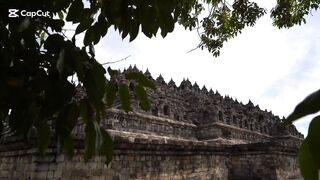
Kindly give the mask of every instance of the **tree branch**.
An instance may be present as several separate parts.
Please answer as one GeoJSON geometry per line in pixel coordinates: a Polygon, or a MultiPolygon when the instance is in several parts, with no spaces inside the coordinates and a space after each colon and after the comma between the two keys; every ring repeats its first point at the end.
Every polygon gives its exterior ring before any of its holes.
{"type": "Polygon", "coordinates": [[[103,66],[109,64],[111,64],[123,61],[130,57],[131,55],[128,56],[119,60],[109,62],[103,63],[102,64],[103,66]]]}

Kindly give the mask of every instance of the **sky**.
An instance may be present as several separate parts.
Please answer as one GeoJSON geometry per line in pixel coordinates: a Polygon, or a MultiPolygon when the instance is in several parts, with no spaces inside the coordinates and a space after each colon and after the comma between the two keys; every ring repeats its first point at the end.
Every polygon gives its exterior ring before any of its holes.
{"type": "MultiPolygon", "coordinates": [[[[254,104],[259,106],[262,110],[266,109],[281,117],[289,115],[297,104],[309,94],[320,88],[320,36],[319,32],[320,26],[320,12],[315,12],[307,17],[307,24],[287,29],[279,29],[273,26],[269,13],[261,18],[254,27],[246,27],[241,34],[224,44],[219,57],[214,57],[206,50],[199,49],[186,53],[197,46],[199,42],[199,37],[195,31],[191,32],[177,25],[173,33],[167,35],[164,39],[160,36],[150,39],[140,33],[136,40],[129,43],[128,38],[122,40],[119,33],[110,28],[106,36],[95,46],[96,58],[100,63],[115,61],[130,56],[125,60],[111,65],[112,68],[121,70],[135,64],[141,71],[149,70],[155,79],[160,73],[167,83],[172,78],[178,86],[184,78],[188,78],[192,83],[196,82],[201,88],[204,84],[208,89],[218,90],[220,94],[230,96],[246,104],[250,99],[254,104]]],[[[298,130],[306,135],[311,116],[307,116],[295,123],[298,130]]],[[[269,11],[275,5],[273,1],[262,0],[257,3],[269,11]]]]}

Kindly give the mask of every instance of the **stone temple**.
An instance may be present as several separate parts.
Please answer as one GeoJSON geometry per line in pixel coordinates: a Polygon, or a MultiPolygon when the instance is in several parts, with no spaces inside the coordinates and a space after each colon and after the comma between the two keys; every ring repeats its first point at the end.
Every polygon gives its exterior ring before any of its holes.
{"type": "MultiPolygon", "coordinates": [[[[56,145],[51,145],[46,156],[40,156],[37,152],[37,148],[16,137],[4,137],[0,146],[0,179],[63,179],[126,180],[130,179],[139,180],[286,180],[301,179],[297,159],[298,149],[304,136],[292,125],[281,129],[279,125],[283,120],[269,112],[261,109],[250,101],[245,105],[229,97],[223,97],[218,92],[208,91],[204,86],[201,90],[196,83],[192,85],[189,80],[183,80],[178,88],[172,80],[167,84],[160,75],[155,81],[147,70],[144,75],[154,81],[157,87],[156,91],[148,91],[152,107],[148,112],[141,110],[137,101],[133,100],[131,105],[132,111],[128,113],[122,112],[119,100],[115,101],[114,108],[106,110],[106,118],[103,125],[109,132],[114,140],[115,148],[115,156],[109,168],[104,163],[106,158],[97,156],[84,163],[83,152],[83,132],[84,128],[82,124],[78,124],[73,132],[77,147],[76,155],[70,161],[65,155],[57,153],[56,145]]],[[[120,78],[130,71],[140,71],[130,67],[118,76],[120,78]]],[[[132,91],[135,87],[135,83],[126,81],[132,91]]]]}

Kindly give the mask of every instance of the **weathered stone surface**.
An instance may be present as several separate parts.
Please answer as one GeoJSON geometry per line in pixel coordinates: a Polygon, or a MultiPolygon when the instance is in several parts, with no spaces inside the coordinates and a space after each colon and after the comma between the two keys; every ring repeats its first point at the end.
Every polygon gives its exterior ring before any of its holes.
{"type": "MultiPolygon", "coordinates": [[[[110,167],[105,166],[105,157],[94,157],[85,164],[83,156],[83,147],[84,127],[80,123],[74,128],[73,133],[77,150],[75,156],[70,160],[64,155],[59,154],[53,142],[45,156],[40,156],[35,147],[35,141],[31,140],[28,144],[19,137],[8,135],[4,136],[0,148],[0,179],[70,179],[125,180],[129,179],[142,180],[148,179],[154,180],[246,180],[301,179],[297,161],[297,153],[303,137],[293,125],[281,131],[278,125],[283,120],[269,112],[260,110],[259,106],[254,106],[251,101],[245,105],[228,97],[222,97],[218,92],[208,91],[205,87],[200,90],[197,84],[192,85],[189,80],[184,80],[178,88],[172,80],[167,85],[161,76],[154,80],[157,86],[157,91],[148,91],[153,107],[147,112],[140,110],[138,103],[135,99],[132,103],[132,112],[126,113],[120,110],[119,100],[115,101],[114,108],[106,110],[106,118],[103,124],[113,138],[115,145],[115,155],[110,167]]],[[[123,73],[130,71],[137,71],[137,68],[131,68],[123,73]]],[[[152,79],[149,72],[145,72],[146,76],[152,79]]],[[[131,83],[130,88],[134,88],[135,84],[131,83]]]]}

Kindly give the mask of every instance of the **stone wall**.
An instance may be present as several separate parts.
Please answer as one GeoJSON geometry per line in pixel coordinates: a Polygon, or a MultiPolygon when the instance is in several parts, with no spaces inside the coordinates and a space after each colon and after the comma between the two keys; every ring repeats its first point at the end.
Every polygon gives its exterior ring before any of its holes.
{"type": "Polygon", "coordinates": [[[232,147],[230,152],[232,155],[230,159],[229,179],[240,180],[252,179],[259,180],[285,180],[302,179],[299,171],[297,159],[297,149],[281,146],[277,143],[259,143],[257,144],[244,145],[236,146],[238,145],[232,147]]]}
{"type": "Polygon", "coordinates": [[[0,154],[0,179],[89,179],[104,179],[117,180],[137,179],[141,180],[148,179],[161,179],[165,180],[174,179],[226,179],[228,175],[228,170],[226,166],[226,157],[219,150],[214,148],[210,151],[210,147],[201,142],[185,141],[174,139],[166,139],[155,136],[129,136],[125,133],[120,131],[110,131],[115,143],[115,155],[110,167],[105,166],[105,157],[95,157],[85,163],[83,157],[82,142],[78,142],[79,146],[76,155],[70,160],[63,155],[58,155],[54,147],[50,148],[45,156],[38,155],[36,148],[28,148],[28,146],[20,146],[20,150],[12,150],[16,148],[2,148],[0,154]]]}
{"type": "Polygon", "coordinates": [[[0,179],[70,179],[125,180],[129,179],[150,180],[158,179],[165,180],[180,180],[184,179],[195,180],[251,180],[270,180],[277,179],[284,180],[297,178],[299,174],[296,159],[297,148],[283,146],[277,143],[260,143],[237,145],[211,145],[206,142],[168,138],[151,135],[140,136],[139,133],[128,134],[122,131],[110,130],[115,143],[115,152],[114,159],[109,167],[106,166],[104,157],[95,157],[85,163],[83,156],[82,142],[77,140],[78,148],[74,157],[70,160],[63,155],[57,153],[56,148],[51,147],[45,156],[41,156],[37,153],[37,149],[20,144],[20,150],[12,150],[17,148],[13,146],[6,146],[11,148],[2,148],[0,154],[0,179]]]}
{"type": "Polygon", "coordinates": [[[198,138],[202,140],[211,140],[220,138],[228,140],[232,140],[233,144],[240,144],[258,142],[269,141],[271,137],[270,135],[263,134],[259,132],[257,132],[246,130],[236,127],[220,123],[213,123],[203,126],[199,126],[198,129],[197,134],[198,132],[198,138]]]}
{"type": "Polygon", "coordinates": [[[181,121],[175,121],[171,119],[163,117],[156,117],[149,115],[144,114],[135,112],[124,113],[123,111],[115,109],[107,110],[105,125],[106,129],[115,129],[121,131],[140,133],[147,134],[154,134],[164,136],[180,138],[191,139],[195,139],[196,125],[189,123],[181,121]]]}

